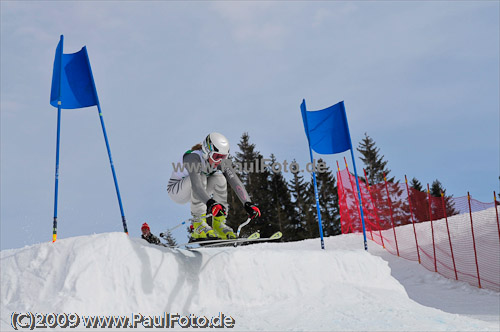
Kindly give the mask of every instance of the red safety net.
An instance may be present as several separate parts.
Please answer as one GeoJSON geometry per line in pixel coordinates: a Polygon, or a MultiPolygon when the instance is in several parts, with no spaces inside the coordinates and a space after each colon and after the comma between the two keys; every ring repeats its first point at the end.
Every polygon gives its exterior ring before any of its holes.
{"type": "MultiPolygon", "coordinates": [[[[495,203],[483,203],[465,196],[456,198],[446,197],[434,197],[427,193],[413,189],[406,184],[385,182],[367,186],[361,179],[359,183],[367,238],[381,245],[391,253],[410,260],[418,261],[429,270],[437,272],[446,277],[484,288],[500,291],[500,224],[498,218],[498,207],[494,209],[495,203]]],[[[337,173],[342,234],[362,232],[362,225],[355,177],[346,169],[337,173]]]]}

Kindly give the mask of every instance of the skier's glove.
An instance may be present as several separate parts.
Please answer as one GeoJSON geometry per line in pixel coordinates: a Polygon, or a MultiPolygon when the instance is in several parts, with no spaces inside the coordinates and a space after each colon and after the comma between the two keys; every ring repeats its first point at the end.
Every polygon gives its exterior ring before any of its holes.
{"type": "Polygon", "coordinates": [[[252,219],[257,218],[255,217],[260,217],[261,215],[260,209],[254,204],[250,202],[245,202],[244,207],[247,213],[249,218],[252,219]]]}
{"type": "Polygon", "coordinates": [[[215,217],[226,215],[226,211],[224,206],[222,204],[218,203],[214,200],[213,199],[209,199],[206,203],[207,207],[207,214],[210,214],[215,217]]]}

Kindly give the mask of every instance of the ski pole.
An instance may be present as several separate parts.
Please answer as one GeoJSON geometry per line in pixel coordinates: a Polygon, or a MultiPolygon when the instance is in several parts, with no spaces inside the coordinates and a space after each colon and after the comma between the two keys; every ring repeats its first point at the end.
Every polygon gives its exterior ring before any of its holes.
{"type": "Polygon", "coordinates": [[[186,220],[185,220],[173,227],[164,232],[165,233],[170,232],[184,225],[188,222],[192,221],[193,220],[199,220],[205,218],[207,218],[212,216],[213,215],[209,214],[208,215],[196,217],[192,217],[186,220]]]}
{"type": "Polygon", "coordinates": [[[251,218],[248,218],[245,222],[241,224],[238,228],[236,236],[238,239],[241,229],[248,224],[251,220],[251,218]]]}

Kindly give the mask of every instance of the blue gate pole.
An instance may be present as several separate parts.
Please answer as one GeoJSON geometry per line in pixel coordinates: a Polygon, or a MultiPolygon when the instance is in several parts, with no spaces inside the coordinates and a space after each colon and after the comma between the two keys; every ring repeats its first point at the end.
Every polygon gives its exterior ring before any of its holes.
{"type": "Polygon", "coordinates": [[[318,217],[319,231],[320,232],[321,246],[322,249],[325,249],[324,242],[321,214],[320,210],[319,197],[317,185],[316,176],[314,168],[315,168],[315,164],[313,160],[313,156],[311,147],[309,145],[310,156],[311,162],[313,165],[313,179],[315,195],[316,204],[318,217]]]}
{"type": "MultiPolygon", "coordinates": [[[[61,84],[60,82],[58,92],[58,105],[57,128],[56,151],[55,181],[55,187],[54,206],[53,229],[53,242],[55,242],[57,238],[57,221],[58,199],[58,190],[59,168],[59,162],[60,140],[60,133],[61,111],[61,84]]],[[[59,83],[62,79],[62,66],[63,44],[64,38],[61,34],[60,41],[61,45],[60,56],[59,62],[61,67],[59,71],[59,83]]]]}
{"type": "Polygon", "coordinates": [[[128,231],[121,198],[115,170],[114,165],[112,159],[111,152],[104,123],[99,101],[98,102],[98,108],[99,116],[107,149],[108,154],[111,168],[115,186],[116,191],[120,209],[124,231],[124,232],[128,234],[128,231]]]}
{"type": "Polygon", "coordinates": [[[57,238],[57,220],[58,198],[58,189],[59,167],[59,161],[60,139],[60,130],[61,108],[61,103],[59,100],[58,105],[57,130],[56,154],[55,180],[55,191],[54,206],[53,229],[53,241],[51,242],[55,242],[57,238]]]}
{"type": "Polygon", "coordinates": [[[97,103],[98,111],[104,137],[109,159],[113,177],[116,191],[120,210],[124,232],[128,234],[128,231],[125,217],[122,202],[118,184],[115,170],[112,158],[108,139],[105,127],[101,109],[100,104],[97,93],[97,91],[92,72],[86,48],[84,48],[85,50],[88,66],[97,103]]]}

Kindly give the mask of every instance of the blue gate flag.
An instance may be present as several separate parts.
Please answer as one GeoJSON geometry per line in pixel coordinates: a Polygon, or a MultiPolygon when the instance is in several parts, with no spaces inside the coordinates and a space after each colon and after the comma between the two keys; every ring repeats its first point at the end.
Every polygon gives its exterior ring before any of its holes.
{"type": "Polygon", "coordinates": [[[317,111],[306,111],[305,99],[301,105],[301,110],[305,129],[309,142],[311,148],[316,152],[320,154],[331,154],[340,153],[352,149],[352,145],[349,132],[344,102],[342,101],[325,109],[317,111]]]}
{"type": "MultiPolygon", "coordinates": [[[[306,134],[308,139],[311,162],[313,164],[313,157],[312,150],[320,154],[335,154],[351,150],[351,154],[355,173],[359,202],[359,206],[363,228],[364,246],[365,250],[368,250],[367,243],[363,210],[360,190],[355,161],[347,120],[344,102],[342,101],[325,109],[317,111],[307,111],[304,98],[301,105],[301,111],[306,134]]],[[[320,232],[321,244],[322,249],[324,249],[324,245],[318,191],[317,186],[315,173],[313,171],[313,178],[318,216],[318,220],[320,232]]]]}
{"type": "Polygon", "coordinates": [[[98,99],[95,91],[93,78],[87,52],[85,45],[78,53],[68,54],[63,54],[62,45],[63,40],[61,35],[61,39],[56,49],[56,53],[54,63],[50,101],[51,106],[58,107],[59,100],[62,109],[73,109],[93,106],[98,104],[98,99]]]}

